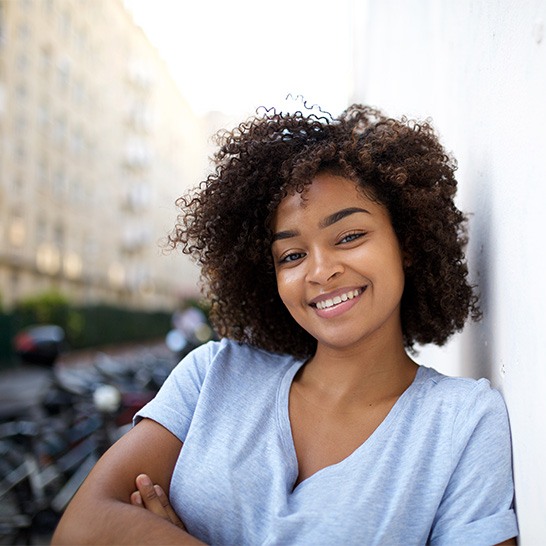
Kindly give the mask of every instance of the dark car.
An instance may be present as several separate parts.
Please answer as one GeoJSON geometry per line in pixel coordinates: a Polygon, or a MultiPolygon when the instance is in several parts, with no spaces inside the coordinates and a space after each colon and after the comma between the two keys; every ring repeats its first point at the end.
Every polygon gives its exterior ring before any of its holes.
{"type": "Polygon", "coordinates": [[[14,341],[14,345],[15,353],[25,362],[50,366],[53,364],[63,349],[65,342],[65,332],[60,326],[54,325],[39,325],[25,328],[16,334],[14,341]]]}

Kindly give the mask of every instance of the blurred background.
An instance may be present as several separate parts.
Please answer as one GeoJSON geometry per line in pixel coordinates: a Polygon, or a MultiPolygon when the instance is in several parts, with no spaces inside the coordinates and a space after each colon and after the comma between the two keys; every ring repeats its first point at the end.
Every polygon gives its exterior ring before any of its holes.
{"type": "Polygon", "coordinates": [[[338,2],[334,10],[328,2],[277,2],[274,6],[258,2],[240,1],[228,3],[210,0],[191,4],[156,0],[0,0],[0,312],[0,362],[9,362],[13,332],[32,322],[61,322],[72,348],[155,334],[165,328],[165,318],[187,298],[197,296],[197,270],[185,256],[164,253],[161,244],[176,221],[175,198],[204,178],[209,167],[210,136],[222,127],[233,127],[260,106],[282,105],[290,92],[340,112],[347,104],[351,85],[350,20],[348,0],[338,2]],[[117,330],[138,315],[142,328],[122,333],[117,330]],[[324,34],[308,27],[317,8],[320,21],[312,21],[330,29],[324,34]]]}
{"type": "MultiPolygon", "coordinates": [[[[487,377],[503,393],[510,413],[521,544],[534,546],[546,541],[546,433],[543,422],[546,411],[546,316],[546,258],[542,234],[546,194],[544,152],[546,144],[546,0],[279,0],[275,2],[202,0],[193,3],[164,0],[0,0],[0,364],[8,373],[21,367],[12,341],[25,327],[37,324],[61,325],[64,348],[58,363],[75,367],[84,362],[97,369],[97,351],[107,346],[116,361],[158,363],[211,336],[197,290],[198,270],[180,253],[164,254],[161,244],[176,220],[175,198],[204,178],[210,168],[211,135],[223,127],[232,128],[262,105],[293,109],[299,95],[336,115],[352,102],[366,102],[393,115],[421,119],[431,117],[447,150],[458,159],[459,206],[469,213],[469,271],[480,295],[484,319],[467,327],[444,348],[421,347],[418,360],[447,374],[487,377]],[[181,331],[180,324],[190,324],[190,333],[182,331],[185,342],[165,348],[167,331],[181,331]]],[[[0,395],[8,402],[20,392],[11,374],[11,383],[2,375],[0,395]]],[[[31,342],[24,335],[19,338],[23,348],[31,342]]]]}

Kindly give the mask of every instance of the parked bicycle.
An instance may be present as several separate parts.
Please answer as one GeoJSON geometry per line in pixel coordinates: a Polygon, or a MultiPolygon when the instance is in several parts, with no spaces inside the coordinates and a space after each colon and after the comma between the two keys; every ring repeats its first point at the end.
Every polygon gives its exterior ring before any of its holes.
{"type": "Polygon", "coordinates": [[[130,425],[133,414],[152,398],[172,368],[173,363],[150,354],[124,361],[100,354],[92,367],[49,369],[49,383],[41,395],[16,406],[0,408],[0,544],[31,544],[32,536],[51,532],[68,503],[102,453],[124,433],[130,425]]]}

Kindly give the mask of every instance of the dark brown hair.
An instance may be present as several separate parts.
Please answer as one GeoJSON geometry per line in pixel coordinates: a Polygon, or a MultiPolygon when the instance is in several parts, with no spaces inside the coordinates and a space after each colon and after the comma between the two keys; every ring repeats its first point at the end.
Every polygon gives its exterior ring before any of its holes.
{"type": "Polygon", "coordinates": [[[401,307],[401,318],[405,344],[409,349],[416,343],[444,343],[452,333],[462,328],[469,314],[478,318],[477,298],[468,282],[463,250],[466,244],[465,217],[452,202],[456,191],[455,162],[444,150],[429,123],[390,119],[377,110],[354,104],[336,118],[315,109],[290,114],[264,109],[232,131],[218,135],[220,148],[215,157],[216,169],[195,191],[176,201],[182,212],[170,237],[171,244],[194,256],[201,268],[205,294],[211,304],[211,318],[220,335],[272,351],[307,357],[315,351],[316,341],[293,320],[278,295],[271,253],[270,221],[279,202],[290,193],[302,191],[319,171],[329,170],[358,182],[365,191],[386,207],[404,253],[409,258],[401,307]]]}

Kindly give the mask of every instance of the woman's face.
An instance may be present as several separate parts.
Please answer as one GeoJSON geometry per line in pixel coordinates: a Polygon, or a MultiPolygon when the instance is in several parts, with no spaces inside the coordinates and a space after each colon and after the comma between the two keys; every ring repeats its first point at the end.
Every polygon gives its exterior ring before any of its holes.
{"type": "Polygon", "coordinates": [[[287,196],[279,205],[272,222],[273,238],[272,249],[279,295],[294,319],[318,341],[318,347],[324,346],[334,349],[358,349],[362,343],[384,341],[388,343],[401,340],[400,303],[404,286],[403,257],[387,211],[384,206],[366,197],[352,180],[328,173],[319,173],[303,193],[287,196]]]}

